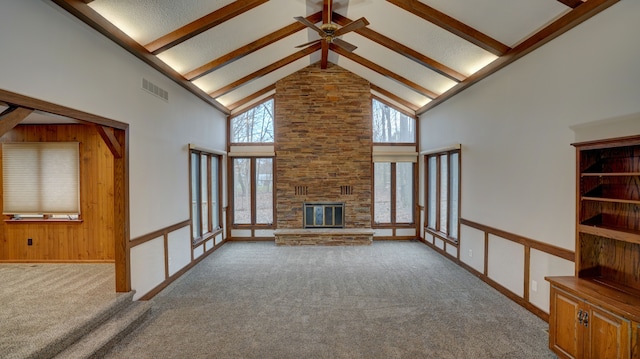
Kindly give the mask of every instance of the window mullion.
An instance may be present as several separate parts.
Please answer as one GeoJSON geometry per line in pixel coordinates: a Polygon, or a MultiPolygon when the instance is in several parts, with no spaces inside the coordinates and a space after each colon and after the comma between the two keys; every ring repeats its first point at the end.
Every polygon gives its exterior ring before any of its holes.
{"type": "Polygon", "coordinates": [[[441,191],[441,183],[440,179],[441,177],[441,173],[440,156],[436,155],[435,154],[436,162],[435,170],[436,174],[436,186],[435,195],[436,199],[435,214],[435,230],[440,231],[440,207],[441,195],[440,197],[441,191]]]}
{"type": "Polygon", "coordinates": [[[397,183],[396,178],[396,162],[392,162],[390,170],[390,217],[392,225],[396,225],[396,204],[397,198],[396,187],[397,183]]]}
{"type": "Polygon", "coordinates": [[[256,167],[257,165],[256,161],[256,157],[252,157],[250,163],[250,170],[251,192],[250,198],[251,200],[251,221],[250,219],[251,225],[255,226],[257,221],[257,198],[256,200],[257,192],[257,180],[256,182],[257,171],[256,167]]]}

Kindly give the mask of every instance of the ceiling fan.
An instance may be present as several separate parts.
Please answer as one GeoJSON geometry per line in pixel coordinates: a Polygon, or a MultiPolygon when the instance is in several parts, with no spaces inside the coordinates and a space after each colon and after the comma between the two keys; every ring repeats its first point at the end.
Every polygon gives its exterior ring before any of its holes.
{"type": "Polygon", "coordinates": [[[333,0],[324,0],[322,16],[323,23],[318,27],[304,17],[299,16],[294,18],[296,20],[315,31],[319,34],[321,38],[295,47],[299,48],[321,42],[322,48],[322,53],[321,68],[326,70],[329,45],[332,43],[350,52],[354,51],[358,47],[337,37],[361,28],[370,24],[366,19],[367,18],[362,17],[340,28],[331,22],[333,0]]]}

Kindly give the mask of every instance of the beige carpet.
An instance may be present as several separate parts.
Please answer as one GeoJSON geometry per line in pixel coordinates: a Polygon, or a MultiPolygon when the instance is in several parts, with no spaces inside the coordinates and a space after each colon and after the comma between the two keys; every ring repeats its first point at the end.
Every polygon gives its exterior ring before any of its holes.
{"type": "Polygon", "coordinates": [[[44,346],[59,337],[63,337],[76,326],[82,325],[95,314],[115,301],[117,295],[115,291],[114,264],[47,264],[31,263],[29,264],[0,264],[0,359],[31,358],[44,346]]]}
{"type": "Polygon", "coordinates": [[[352,247],[278,247],[271,243],[245,243],[233,242],[224,245],[153,299],[154,308],[151,318],[110,352],[107,358],[453,358],[556,358],[547,348],[547,324],[439,254],[419,242],[375,242],[372,246],[352,247]]]}

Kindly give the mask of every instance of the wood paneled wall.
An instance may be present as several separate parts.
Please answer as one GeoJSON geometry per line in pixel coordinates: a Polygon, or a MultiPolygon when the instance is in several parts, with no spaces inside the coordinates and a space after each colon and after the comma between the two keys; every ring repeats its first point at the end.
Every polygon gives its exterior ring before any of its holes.
{"type": "MultiPolygon", "coordinates": [[[[8,222],[4,220],[0,222],[0,261],[29,262],[55,262],[114,261],[114,157],[93,125],[19,125],[0,138],[0,142],[40,142],[75,141],[80,142],[80,176],[81,222],[8,222]],[[27,242],[29,237],[33,243],[30,247],[27,242]]],[[[0,206],[3,198],[0,194],[0,206]]]]}

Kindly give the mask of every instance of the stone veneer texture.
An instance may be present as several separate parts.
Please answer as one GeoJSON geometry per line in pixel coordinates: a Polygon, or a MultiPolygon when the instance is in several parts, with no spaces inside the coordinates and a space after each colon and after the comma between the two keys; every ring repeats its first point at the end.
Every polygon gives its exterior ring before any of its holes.
{"type": "Polygon", "coordinates": [[[336,65],[329,63],[327,69],[321,70],[318,63],[309,66],[277,82],[275,100],[276,195],[277,228],[303,228],[303,215],[302,210],[303,202],[345,202],[345,228],[371,228],[372,148],[371,98],[369,82],[336,65]],[[343,194],[340,186],[351,186],[352,194],[343,194]]]}

